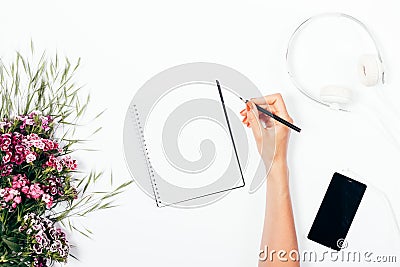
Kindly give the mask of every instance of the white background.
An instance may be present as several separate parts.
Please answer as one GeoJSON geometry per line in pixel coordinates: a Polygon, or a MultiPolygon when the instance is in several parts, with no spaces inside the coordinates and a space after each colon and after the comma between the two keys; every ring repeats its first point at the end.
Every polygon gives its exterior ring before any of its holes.
{"type": "MultiPolygon", "coordinates": [[[[339,0],[330,2],[317,0],[289,1],[180,1],[1,1],[0,56],[5,59],[12,57],[15,50],[26,51],[32,37],[38,50],[47,49],[50,53],[56,51],[71,58],[82,57],[83,63],[78,80],[91,91],[93,113],[107,107],[107,114],[97,122],[105,128],[90,145],[102,151],[92,156],[78,156],[84,167],[113,168],[115,183],[131,179],[122,156],[122,129],[126,109],[136,90],[147,80],[157,73],[169,67],[187,62],[202,61],[216,62],[236,69],[251,79],[265,95],[280,91],[284,95],[290,114],[303,130],[301,134],[292,134],[290,153],[291,190],[299,241],[302,248],[322,249],[304,238],[334,171],[349,167],[386,193],[400,219],[399,171],[398,167],[399,151],[387,139],[371,116],[359,113],[345,114],[328,110],[314,104],[300,94],[290,82],[285,70],[284,53],[290,34],[303,19],[320,12],[337,11],[352,14],[367,24],[375,34],[382,48],[389,82],[372,90],[384,90],[385,96],[397,104],[400,94],[400,35],[398,29],[400,22],[398,1],[339,0]]],[[[157,209],[152,201],[133,184],[119,200],[120,208],[93,214],[82,222],[95,233],[93,241],[74,234],[72,242],[78,246],[75,252],[81,261],[70,260],[69,266],[256,266],[265,205],[265,188],[250,196],[246,190],[236,190],[220,201],[204,208],[183,210],[170,208],[157,209]]],[[[380,201],[370,201],[374,210],[364,205],[366,220],[358,219],[352,227],[348,247],[369,240],[368,244],[377,243],[376,249],[384,254],[392,253],[397,240],[390,213],[380,201]]],[[[341,50],[323,51],[339,58],[359,57],[341,50]]],[[[346,76],[338,75],[338,83],[362,88],[346,76]]],[[[304,63],[304,69],[316,67],[311,60],[304,63]]],[[[316,72],[315,79],[324,85],[321,74],[316,72]]],[[[353,42],[349,40],[349,47],[354,49],[353,42]]]]}

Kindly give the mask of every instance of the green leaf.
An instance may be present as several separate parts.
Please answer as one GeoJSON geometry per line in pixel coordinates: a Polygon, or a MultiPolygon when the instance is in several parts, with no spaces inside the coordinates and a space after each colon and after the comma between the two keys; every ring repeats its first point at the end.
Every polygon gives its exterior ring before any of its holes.
{"type": "Polygon", "coordinates": [[[13,251],[19,252],[21,248],[20,245],[11,240],[11,238],[3,237],[2,236],[2,241],[13,251]]]}

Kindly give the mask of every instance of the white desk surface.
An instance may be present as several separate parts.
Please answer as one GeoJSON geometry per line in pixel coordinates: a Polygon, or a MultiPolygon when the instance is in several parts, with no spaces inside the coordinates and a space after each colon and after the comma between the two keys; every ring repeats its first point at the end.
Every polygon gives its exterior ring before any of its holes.
{"type": "MultiPolygon", "coordinates": [[[[398,1],[348,1],[342,0],[327,2],[315,0],[293,1],[197,1],[77,1],[23,1],[2,3],[0,56],[7,60],[16,49],[27,50],[32,37],[37,49],[46,49],[50,52],[57,51],[72,58],[82,57],[82,69],[77,78],[91,90],[93,114],[105,107],[108,111],[99,122],[104,129],[91,144],[102,151],[90,157],[79,155],[83,167],[113,168],[115,182],[130,179],[122,154],[122,130],[125,111],[136,90],[147,80],[157,73],[169,67],[187,62],[204,61],[220,63],[234,68],[246,75],[266,94],[280,92],[284,95],[290,114],[303,130],[301,134],[292,134],[290,149],[290,165],[291,187],[297,229],[301,248],[321,248],[303,238],[307,232],[333,172],[345,168],[351,168],[386,192],[400,221],[400,176],[398,167],[399,151],[389,142],[368,115],[339,113],[321,108],[302,96],[291,84],[285,71],[284,56],[286,45],[292,31],[302,20],[316,13],[327,11],[342,11],[353,15],[370,26],[383,49],[388,78],[387,86],[373,89],[383,90],[390,100],[400,99],[400,37],[397,26],[400,22],[398,1]]],[[[122,205],[116,209],[99,212],[78,223],[83,223],[95,233],[93,241],[75,234],[72,241],[80,247],[76,253],[80,261],[71,260],[68,266],[169,266],[173,267],[222,266],[256,266],[265,206],[265,188],[250,196],[246,190],[236,190],[219,202],[201,209],[157,209],[152,201],[133,184],[117,202],[122,205]]],[[[391,216],[379,205],[379,201],[369,200],[369,208],[362,208],[349,233],[349,245],[355,247],[363,244],[387,255],[399,250],[399,241],[395,234],[391,216]]],[[[313,262],[302,266],[315,266],[313,262]]]]}

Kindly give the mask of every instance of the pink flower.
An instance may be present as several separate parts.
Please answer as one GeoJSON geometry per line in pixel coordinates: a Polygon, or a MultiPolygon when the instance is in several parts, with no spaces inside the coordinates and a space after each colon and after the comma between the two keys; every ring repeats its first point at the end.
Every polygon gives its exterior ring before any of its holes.
{"type": "Polygon", "coordinates": [[[58,192],[57,188],[55,187],[51,187],[50,191],[51,195],[56,195],[58,192]]]}
{"type": "Polygon", "coordinates": [[[9,149],[10,144],[11,146],[11,135],[9,134],[4,134],[2,135],[1,144],[1,150],[4,151],[8,151],[9,149]]]}
{"type": "Polygon", "coordinates": [[[41,112],[37,110],[33,110],[32,112],[28,114],[29,119],[30,118],[33,118],[34,116],[41,115],[41,112]]]}
{"type": "Polygon", "coordinates": [[[14,201],[16,204],[20,204],[22,200],[20,196],[16,196],[15,198],[14,196],[14,201]]]}
{"type": "Polygon", "coordinates": [[[41,244],[43,239],[44,238],[40,235],[39,234],[35,235],[35,238],[37,242],[41,244]]]}
{"type": "Polygon", "coordinates": [[[29,152],[26,156],[26,162],[29,163],[34,162],[32,161],[36,160],[36,156],[35,154],[30,152],[30,154],[29,152]]]}
{"type": "Polygon", "coordinates": [[[0,128],[2,129],[9,128],[11,125],[11,123],[6,121],[1,121],[0,124],[0,128]]]}
{"type": "Polygon", "coordinates": [[[46,166],[53,167],[55,167],[57,162],[57,159],[53,156],[55,155],[50,155],[46,163],[46,166]]]}
{"type": "Polygon", "coordinates": [[[14,132],[12,135],[12,143],[14,146],[22,142],[22,134],[18,133],[19,132],[14,132]]]}
{"type": "Polygon", "coordinates": [[[8,151],[7,150],[5,157],[4,155],[2,159],[4,164],[9,163],[11,159],[12,155],[12,153],[8,151]]]}
{"type": "Polygon", "coordinates": [[[29,190],[30,190],[28,186],[24,186],[21,188],[21,192],[25,193],[23,194],[28,194],[29,190]]]}
{"type": "Polygon", "coordinates": [[[18,115],[14,118],[21,121],[22,121],[26,119],[28,117],[26,116],[22,116],[18,115]]]}
{"type": "Polygon", "coordinates": [[[41,116],[40,117],[42,124],[41,126],[44,131],[47,131],[51,128],[48,126],[50,118],[49,117],[41,116]]]}
{"type": "Polygon", "coordinates": [[[34,120],[32,119],[26,119],[25,122],[25,124],[29,125],[33,125],[34,124],[34,120]]]}
{"type": "Polygon", "coordinates": [[[56,165],[58,165],[56,167],[58,172],[61,172],[63,168],[63,165],[59,162],[58,161],[56,165]]]}
{"type": "Polygon", "coordinates": [[[14,196],[8,192],[8,194],[4,197],[4,201],[7,202],[11,201],[12,200],[14,196]]]}
{"type": "Polygon", "coordinates": [[[47,123],[49,122],[49,118],[45,116],[40,116],[40,118],[42,122],[42,124],[47,123]]]}
{"type": "Polygon", "coordinates": [[[11,138],[11,133],[4,133],[6,134],[2,134],[2,138],[11,138]]]}
{"type": "Polygon", "coordinates": [[[51,196],[48,194],[43,194],[42,196],[42,200],[46,203],[50,201],[51,196]]]}
{"type": "Polygon", "coordinates": [[[45,145],[45,148],[42,150],[46,151],[53,150],[58,148],[58,143],[54,141],[47,139],[42,139],[42,141],[45,145]]]}
{"type": "Polygon", "coordinates": [[[10,164],[6,164],[8,165],[4,165],[1,169],[1,176],[6,176],[10,175],[13,170],[12,165],[10,164]]]}
{"type": "Polygon", "coordinates": [[[23,154],[17,153],[16,153],[11,160],[11,161],[16,163],[17,165],[21,165],[25,160],[25,158],[23,154]]]}
{"type": "Polygon", "coordinates": [[[35,147],[43,150],[45,148],[45,144],[46,143],[42,142],[42,140],[35,140],[34,139],[33,144],[35,147]]]}
{"type": "MultiPolygon", "coordinates": [[[[23,173],[23,175],[19,174],[13,176],[12,187],[14,189],[19,189],[25,187],[26,187],[27,184],[29,184],[29,181],[23,173]]],[[[29,188],[28,189],[29,191],[29,188]]]]}
{"type": "Polygon", "coordinates": [[[14,197],[15,197],[19,196],[19,192],[16,190],[10,188],[6,188],[5,190],[4,197],[3,197],[5,202],[8,202],[14,199],[14,197]]]}
{"type": "Polygon", "coordinates": [[[15,147],[14,148],[17,153],[23,153],[25,149],[24,148],[22,145],[15,145],[15,147]]]}
{"type": "Polygon", "coordinates": [[[3,137],[2,141],[2,145],[4,145],[9,146],[11,143],[11,138],[9,137],[12,137],[8,134],[4,134],[3,137]]]}
{"type": "Polygon", "coordinates": [[[51,196],[48,194],[43,194],[42,199],[46,204],[47,209],[48,208],[52,208],[51,207],[53,203],[53,199],[52,196],[51,196]]]}
{"type": "Polygon", "coordinates": [[[28,140],[40,140],[40,137],[35,133],[31,133],[28,137],[27,136],[28,140]]]}
{"type": "Polygon", "coordinates": [[[30,185],[29,195],[34,199],[39,199],[42,195],[44,193],[42,189],[40,187],[38,183],[37,183],[30,185]]]}
{"type": "Polygon", "coordinates": [[[72,159],[69,155],[67,156],[65,156],[62,160],[63,164],[69,169],[72,170],[76,170],[77,168],[77,164],[76,160],[72,159]]]}
{"type": "Polygon", "coordinates": [[[13,189],[17,189],[21,188],[21,185],[19,181],[13,181],[12,183],[12,187],[13,189]]]}

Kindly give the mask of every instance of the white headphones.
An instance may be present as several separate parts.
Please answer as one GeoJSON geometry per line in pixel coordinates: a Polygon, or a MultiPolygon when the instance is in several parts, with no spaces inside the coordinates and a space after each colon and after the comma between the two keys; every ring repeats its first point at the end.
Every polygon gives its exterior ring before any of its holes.
{"type": "Polygon", "coordinates": [[[335,85],[329,85],[321,88],[319,97],[311,94],[304,88],[300,84],[296,79],[290,64],[291,49],[293,41],[298,33],[307,26],[311,22],[321,18],[332,17],[338,17],[346,19],[356,23],[365,30],[373,42],[376,50],[376,54],[368,54],[360,56],[358,66],[359,79],[362,84],[369,87],[374,86],[381,82],[383,85],[385,82],[385,74],[381,54],[376,41],[374,37],[366,25],[359,20],[349,15],[341,13],[325,13],[313,16],[302,22],[295,30],[291,36],[286,51],[286,61],[287,71],[293,83],[304,95],[318,103],[336,109],[344,111],[348,111],[347,105],[351,102],[352,94],[351,89],[335,85]]]}

